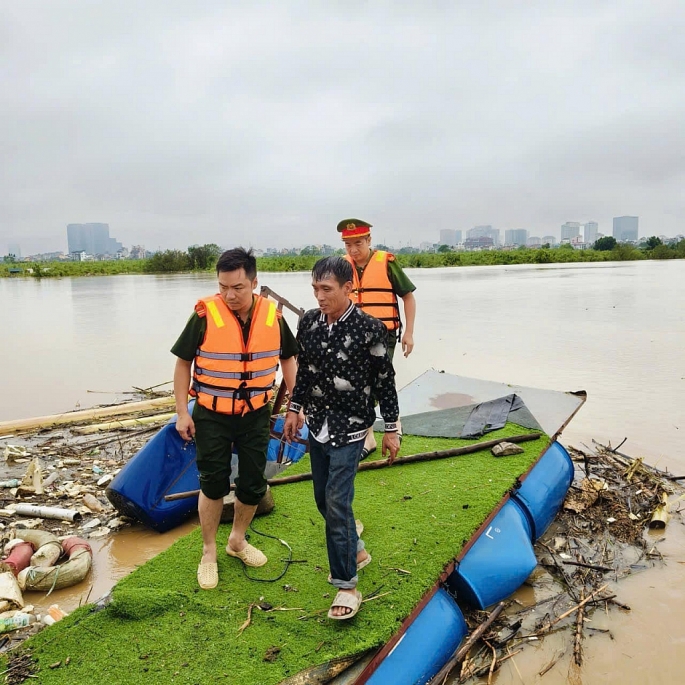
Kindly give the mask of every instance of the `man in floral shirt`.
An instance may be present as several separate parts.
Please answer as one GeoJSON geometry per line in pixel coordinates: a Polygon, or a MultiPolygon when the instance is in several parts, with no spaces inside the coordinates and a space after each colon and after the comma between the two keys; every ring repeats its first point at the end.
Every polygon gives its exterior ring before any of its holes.
{"type": "Polygon", "coordinates": [[[374,398],[378,399],[385,426],[381,453],[392,463],[401,446],[397,434],[398,404],[393,367],[387,353],[387,329],[383,323],[360,310],[350,299],[353,286],[352,266],[343,257],[328,257],[318,261],[312,271],[312,284],[319,308],[307,312],[300,322],[297,338],[300,348],[297,377],[283,433],[288,441],[296,435],[298,414],[302,408],[307,416],[310,432],[310,451],[315,501],[326,522],[326,538],[332,584],[339,589],[328,616],[334,619],[350,619],[359,609],[362,596],[356,589],[358,579],[357,570],[368,564],[371,558],[357,534],[352,509],[355,476],[368,428],[375,422],[374,398]]]}

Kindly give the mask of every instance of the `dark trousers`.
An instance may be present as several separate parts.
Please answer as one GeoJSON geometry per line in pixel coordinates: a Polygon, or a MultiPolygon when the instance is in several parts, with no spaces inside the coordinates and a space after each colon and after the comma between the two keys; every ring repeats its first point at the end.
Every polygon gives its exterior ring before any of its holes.
{"type": "Polygon", "coordinates": [[[200,487],[204,495],[210,499],[222,499],[230,492],[230,484],[232,453],[234,448],[238,455],[238,474],[235,479],[236,489],[236,498],[245,505],[257,505],[266,492],[267,484],[264,472],[266,464],[266,456],[269,439],[270,409],[268,405],[242,415],[227,415],[209,410],[196,403],[193,412],[193,419],[196,429],[197,466],[200,474],[200,487]]]}
{"type": "Polygon", "coordinates": [[[364,441],[358,441],[343,446],[333,447],[330,442],[320,443],[310,435],[309,447],[315,500],[318,509],[326,523],[326,540],[329,563],[333,585],[340,589],[351,589],[357,586],[357,553],[365,547],[357,535],[352,507],[354,496],[354,481],[364,441]]]}

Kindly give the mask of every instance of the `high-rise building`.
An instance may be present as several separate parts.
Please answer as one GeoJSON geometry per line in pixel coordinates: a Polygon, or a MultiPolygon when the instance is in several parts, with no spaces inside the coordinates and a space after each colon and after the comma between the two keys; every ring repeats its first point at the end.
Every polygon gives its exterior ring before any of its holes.
{"type": "Polygon", "coordinates": [[[613,236],[618,242],[633,241],[638,241],[638,227],[639,217],[635,216],[622,216],[613,218],[613,236]]]}
{"type": "Polygon", "coordinates": [[[491,238],[494,246],[499,245],[499,229],[495,229],[490,225],[479,225],[467,231],[467,238],[474,239],[484,237],[491,238]]]}
{"type": "Polygon", "coordinates": [[[537,247],[541,246],[542,243],[540,238],[536,236],[530,236],[527,240],[526,245],[532,247],[537,247]]]}
{"type": "Polygon", "coordinates": [[[561,241],[570,240],[575,237],[580,235],[580,222],[567,222],[561,226],[561,241]]]}
{"type": "Polygon", "coordinates": [[[93,250],[92,254],[96,255],[116,253],[116,250],[111,251],[112,246],[110,240],[108,224],[96,223],[91,224],[86,224],[90,229],[92,233],[93,245],[93,250]]]}
{"type": "Polygon", "coordinates": [[[598,232],[598,222],[591,221],[584,224],[584,241],[587,245],[591,246],[597,240],[598,232]]]}
{"type": "Polygon", "coordinates": [[[82,224],[69,224],[67,227],[68,251],[70,254],[80,252],[85,252],[89,254],[93,254],[93,244],[91,232],[87,230],[86,226],[82,224]]]}
{"type": "Polygon", "coordinates": [[[109,233],[109,225],[104,223],[88,223],[86,224],[70,224],[67,226],[68,248],[69,253],[79,252],[83,251],[91,255],[115,255],[123,246],[114,238],[110,238],[109,233]]]}
{"type": "Polygon", "coordinates": [[[509,229],[505,231],[505,245],[510,246],[517,246],[526,245],[528,238],[528,231],[525,229],[509,229]]]}
{"type": "Polygon", "coordinates": [[[542,240],[542,244],[549,244],[550,246],[554,246],[557,242],[556,237],[551,235],[546,235],[548,236],[543,236],[542,240]]]}
{"type": "Polygon", "coordinates": [[[22,258],[20,245],[15,243],[16,244],[8,244],[8,250],[7,254],[14,256],[17,261],[21,260],[22,258]]]}
{"type": "Polygon", "coordinates": [[[461,243],[462,237],[462,231],[457,229],[440,229],[440,235],[439,244],[442,245],[454,246],[461,243]]]}
{"type": "Polygon", "coordinates": [[[444,245],[453,246],[457,244],[456,237],[456,233],[455,229],[441,229],[440,231],[439,244],[444,245]]]}

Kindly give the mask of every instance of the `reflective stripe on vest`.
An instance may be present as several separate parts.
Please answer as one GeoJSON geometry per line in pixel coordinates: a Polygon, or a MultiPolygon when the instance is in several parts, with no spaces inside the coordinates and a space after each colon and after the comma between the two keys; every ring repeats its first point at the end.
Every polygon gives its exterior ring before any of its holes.
{"type": "Polygon", "coordinates": [[[199,300],[197,308],[205,311],[207,324],[204,340],[196,352],[191,390],[200,405],[208,409],[226,414],[243,414],[266,405],[271,397],[278,367],[281,343],[279,320],[280,316],[275,303],[260,296],[256,297],[251,319],[248,341],[244,342],[242,327],[236,315],[226,305],[219,295],[199,300]]]}
{"type": "Polygon", "coordinates": [[[199,347],[196,352],[196,356],[217,360],[248,361],[257,360],[279,355],[281,350],[271,350],[258,353],[211,353],[202,351],[199,347]]]}
{"type": "Polygon", "coordinates": [[[279,365],[277,365],[261,371],[233,372],[212,371],[204,368],[196,367],[196,373],[200,376],[206,376],[214,378],[221,378],[243,380],[248,380],[255,378],[265,377],[277,371],[279,365]]]}
{"type": "Polygon", "coordinates": [[[397,299],[388,276],[388,262],[391,255],[385,251],[379,250],[373,253],[370,260],[364,269],[360,280],[358,271],[353,259],[348,254],[346,258],[353,268],[353,280],[354,290],[352,294],[352,298],[356,305],[368,314],[382,321],[391,332],[400,328],[400,317],[397,299]]]}

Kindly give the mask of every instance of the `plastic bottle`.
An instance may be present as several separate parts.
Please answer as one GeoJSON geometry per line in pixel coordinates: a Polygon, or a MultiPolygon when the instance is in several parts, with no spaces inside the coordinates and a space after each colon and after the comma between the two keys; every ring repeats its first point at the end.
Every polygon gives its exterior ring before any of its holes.
{"type": "Polygon", "coordinates": [[[94,496],[90,493],[86,493],[83,498],[83,502],[88,509],[95,513],[102,513],[105,509],[101,502],[94,496]]]}
{"type": "Polygon", "coordinates": [[[8,618],[4,618],[0,619],[0,633],[8,632],[28,626],[37,620],[33,614],[18,613],[8,618]]]}
{"type": "Polygon", "coordinates": [[[14,488],[19,486],[21,482],[17,479],[8,479],[10,480],[0,481],[0,488],[14,488]]]}
{"type": "Polygon", "coordinates": [[[48,614],[55,620],[53,621],[58,621],[67,616],[68,614],[61,609],[57,604],[52,604],[48,610],[48,614]]]}

